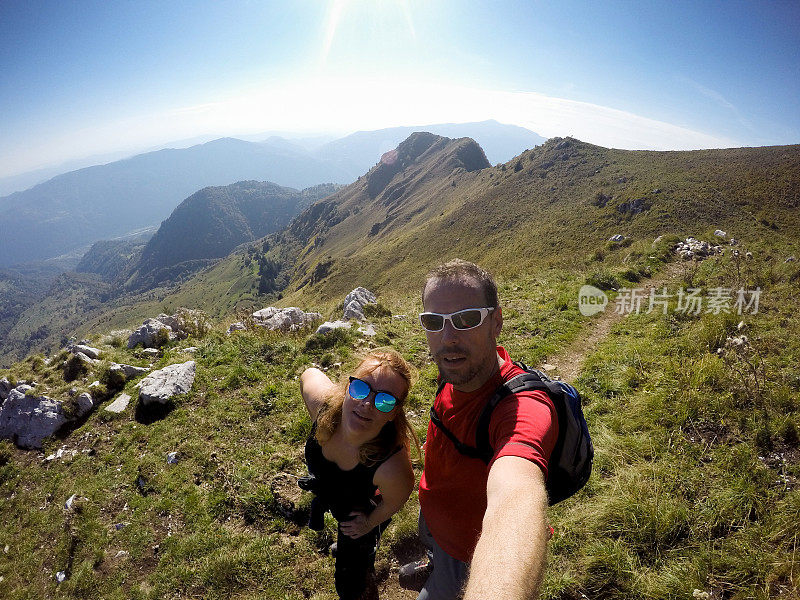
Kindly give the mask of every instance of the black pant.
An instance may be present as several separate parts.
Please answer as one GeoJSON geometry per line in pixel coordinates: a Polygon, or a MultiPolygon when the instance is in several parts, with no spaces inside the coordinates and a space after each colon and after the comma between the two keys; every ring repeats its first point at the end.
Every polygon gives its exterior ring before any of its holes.
{"type": "Polygon", "coordinates": [[[377,598],[377,587],[373,577],[375,560],[378,543],[381,534],[389,524],[389,519],[366,534],[356,539],[351,538],[343,534],[339,527],[337,537],[337,549],[335,563],[335,585],[337,593],[341,600],[353,600],[377,598]]]}

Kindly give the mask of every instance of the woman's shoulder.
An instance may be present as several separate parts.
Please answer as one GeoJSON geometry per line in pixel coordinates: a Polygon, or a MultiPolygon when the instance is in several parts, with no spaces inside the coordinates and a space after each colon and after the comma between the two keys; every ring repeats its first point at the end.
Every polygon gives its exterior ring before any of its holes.
{"type": "Polygon", "coordinates": [[[304,402],[312,420],[316,420],[320,409],[324,404],[326,400],[335,391],[336,386],[325,373],[318,369],[313,367],[305,370],[300,377],[300,384],[301,392],[304,402]]]}

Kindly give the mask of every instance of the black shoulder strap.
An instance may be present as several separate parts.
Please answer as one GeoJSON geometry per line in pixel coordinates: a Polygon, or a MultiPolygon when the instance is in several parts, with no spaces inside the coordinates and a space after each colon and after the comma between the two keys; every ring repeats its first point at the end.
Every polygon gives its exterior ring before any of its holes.
{"type": "MultiPolygon", "coordinates": [[[[550,381],[545,381],[546,377],[536,371],[530,370],[522,363],[514,363],[527,371],[516,376],[498,386],[491,397],[482,410],[477,421],[475,446],[470,446],[458,440],[454,434],[446,428],[432,405],[431,410],[431,420],[453,443],[458,451],[462,454],[472,458],[478,458],[487,464],[491,461],[494,451],[489,441],[489,425],[493,411],[502,399],[512,394],[527,391],[541,390],[548,394],[552,391],[549,386],[550,381]]],[[[444,384],[440,382],[437,392],[437,396],[442,392],[444,384]]]]}

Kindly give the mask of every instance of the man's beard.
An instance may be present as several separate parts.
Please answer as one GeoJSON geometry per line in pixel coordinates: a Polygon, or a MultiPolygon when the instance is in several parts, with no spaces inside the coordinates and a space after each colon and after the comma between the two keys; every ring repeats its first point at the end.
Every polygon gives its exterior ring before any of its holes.
{"type": "Polygon", "coordinates": [[[465,360],[468,362],[471,356],[469,352],[462,348],[451,348],[441,351],[433,356],[434,361],[437,365],[442,381],[456,386],[465,384],[471,381],[480,374],[480,366],[472,365],[464,371],[451,371],[451,369],[458,369],[458,367],[449,366],[443,356],[445,354],[456,352],[464,356],[465,360]]]}

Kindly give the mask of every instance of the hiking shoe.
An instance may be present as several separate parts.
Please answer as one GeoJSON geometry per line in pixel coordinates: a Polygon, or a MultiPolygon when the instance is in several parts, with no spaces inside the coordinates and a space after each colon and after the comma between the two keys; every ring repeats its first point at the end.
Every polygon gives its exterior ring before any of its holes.
{"type": "Polygon", "coordinates": [[[402,588],[415,591],[421,591],[426,581],[432,570],[432,564],[427,555],[425,558],[402,565],[398,571],[399,584],[402,588]]]}

